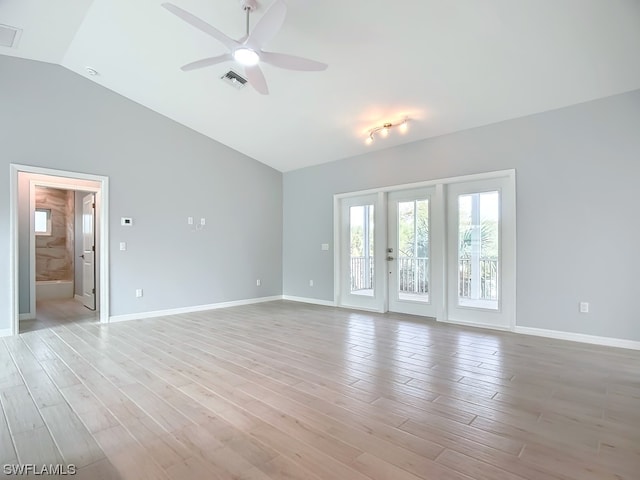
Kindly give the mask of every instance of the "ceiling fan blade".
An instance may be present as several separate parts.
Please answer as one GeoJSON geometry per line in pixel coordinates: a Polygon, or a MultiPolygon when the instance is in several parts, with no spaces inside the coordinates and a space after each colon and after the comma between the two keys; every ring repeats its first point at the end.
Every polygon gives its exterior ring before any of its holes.
{"type": "Polygon", "coordinates": [[[189,63],[181,67],[181,70],[185,71],[189,71],[198,69],[218,64],[227,61],[233,60],[232,55],[227,53],[219,56],[207,58],[189,63]]]}
{"type": "Polygon", "coordinates": [[[245,43],[258,50],[272,39],[278,32],[282,26],[286,16],[287,8],[282,0],[275,0],[269,8],[259,20],[251,32],[245,43]]]}
{"type": "Polygon", "coordinates": [[[260,57],[261,61],[284,69],[302,71],[322,71],[328,68],[327,64],[304,58],[286,54],[260,51],[260,57]]]}
{"type": "Polygon", "coordinates": [[[239,45],[236,41],[227,36],[214,27],[190,13],[183,9],[173,4],[167,2],[162,4],[163,7],[186,22],[205,33],[211,36],[223,44],[231,50],[236,49],[239,45]]]}
{"type": "Polygon", "coordinates": [[[248,81],[254,89],[264,96],[269,94],[268,87],[263,73],[259,66],[255,65],[245,67],[245,73],[247,77],[248,81]]]}

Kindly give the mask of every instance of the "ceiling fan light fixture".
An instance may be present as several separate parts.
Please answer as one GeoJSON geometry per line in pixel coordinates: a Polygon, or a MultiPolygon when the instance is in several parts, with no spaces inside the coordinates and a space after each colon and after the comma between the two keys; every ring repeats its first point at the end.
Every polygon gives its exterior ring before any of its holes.
{"type": "Polygon", "coordinates": [[[227,52],[213,57],[201,59],[182,66],[181,71],[190,71],[219,64],[230,60],[234,60],[245,67],[246,81],[259,93],[266,96],[269,92],[268,87],[263,73],[258,63],[264,63],[288,70],[303,71],[322,71],[328,68],[326,64],[305,58],[281,53],[269,52],[264,52],[262,48],[264,44],[269,42],[280,30],[286,17],[287,7],[284,0],[273,0],[268,8],[251,31],[249,23],[251,12],[257,8],[259,0],[239,0],[240,4],[246,15],[246,35],[240,40],[233,39],[205,21],[178,6],[166,1],[161,6],[187,23],[216,40],[227,48],[227,52]]]}
{"type": "Polygon", "coordinates": [[[244,47],[242,47],[237,49],[233,52],[233,56],[236,61],[241,64],[247,66],[254,66],[259,62],[260,58],[258,54],[254,50],[244,47]]]}

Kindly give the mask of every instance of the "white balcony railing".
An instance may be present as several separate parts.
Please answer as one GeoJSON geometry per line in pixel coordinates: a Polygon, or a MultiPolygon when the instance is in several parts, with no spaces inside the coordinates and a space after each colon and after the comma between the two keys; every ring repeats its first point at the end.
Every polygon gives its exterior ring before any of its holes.
{"type": "Polygon", "coordinates": [[[477,262],[476,269],[480,270],[474,273],[473,261],[470,259],[459,259],[459,291],[458,293],[460,298],[471,298],[475,297],[481,300],[498,300],[498,260],[494,258],[480,258],[477,262]],[[479,284],[479,290],[478,294],[474,295],[473,290],[473,281],[474,277],[479,284]]]}
{"type": "MultiPolygon", "coordinates": [[[[399,292],[403,293],[424,294],[429,294],[429,259],[425,257],[398,257],[399,273],[398,271],[399,292]]],[[[479,300],[498,300],[498,260],[494,258],[480,258],[479,263],[479,274],[475,276],[479,282],[479,300]]],[[[351,257],[351,291],[368,290],[372,289],[374,284],[374,256],[351,257]]],[[[472,259],[459,259],[459,298],[472,298],[472,284],[473,274],[472,259]]]]}
{"type": "Polygon", "coordinates": [[[351,257],[351,291],[368,290],[373,288],[374,268],[374,256],[363,257],[365,256],[360,256],[358,257],[351,257]]]}
{"type": "Polygon", "coordinates": [[[398,274],[399,286],[399,293],[429,294],[429,273],[428,269],[429,265],[429,261],[427,257],[398,257],[399,275],[398,274]]]}
{"type": "MultiPolygon", "coordinates": [[[[428,293],[429,289],[428,283],[429,275],[428,269],[429,263],[428,258],[424,257],[398,257],[398,263],[400,268],[399,273],[399,291],[403,293],[414,293],[419,294],[428,293]]],[[[373,288],[374,268],[374,256],[368,257],[361,256],[357,257],[351,257],[351,291],[368,290],[373,288]]]]}

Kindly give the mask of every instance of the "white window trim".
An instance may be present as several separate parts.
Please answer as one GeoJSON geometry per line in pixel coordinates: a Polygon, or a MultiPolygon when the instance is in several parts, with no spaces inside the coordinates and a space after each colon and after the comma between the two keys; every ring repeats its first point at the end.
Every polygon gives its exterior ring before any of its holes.
{"type": "Polygon", "coordinates": [[[51,209],[39,208],[34,209],[34,215],[39,212],[43,212],[47,214],[46,225],[46,231],[40,231],[34,230],[36,236],[52,236],[52,214],[51,209]]]}

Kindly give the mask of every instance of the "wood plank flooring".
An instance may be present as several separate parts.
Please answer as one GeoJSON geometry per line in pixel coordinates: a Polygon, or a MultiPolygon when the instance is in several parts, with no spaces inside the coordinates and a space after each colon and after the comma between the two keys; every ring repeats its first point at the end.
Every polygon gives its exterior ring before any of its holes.
{"type": "Polygon", "coordinates": [[[80,479],[203,479],[506,480],[636,480],[640,478],[640,352],[580,344],[442,324],[406,315],[367,313],[280,301],[262,304],[107,325],[90,322],[68,323],[3,339],[0,344],[0,464],[74,464],[80,479]]]}
{"type": "Polygon", "coordinates": [[[38,301],[36,305],[36,318],[29,320],[21,320],[19,324],[19,332],[22,333],[49,328],[72,323],[95,323],[99,322],[99,313],[95,311],[90,310],[74,299],[65,299],[61,300],[56,300],[38,301]]]}

